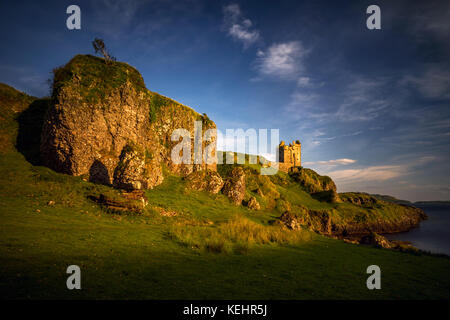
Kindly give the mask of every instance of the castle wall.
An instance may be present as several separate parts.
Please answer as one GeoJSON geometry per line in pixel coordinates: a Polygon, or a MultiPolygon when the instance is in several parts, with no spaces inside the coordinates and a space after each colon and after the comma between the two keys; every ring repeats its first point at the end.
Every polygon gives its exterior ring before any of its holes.
{"type": "Polygon", "coordinates": [[[279,170],[284,172],[288,172],[289,168],[295,166],[301,166],[301,143],[297,140],[288,145],[288,146],[284,144],[284,141],[281,141],[278,152],[279,154],[279,170]]]}

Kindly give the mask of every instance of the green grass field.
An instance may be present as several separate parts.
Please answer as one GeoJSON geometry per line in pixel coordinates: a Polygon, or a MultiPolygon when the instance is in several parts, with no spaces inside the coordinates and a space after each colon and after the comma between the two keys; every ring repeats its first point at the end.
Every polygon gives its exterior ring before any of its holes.
{"type": "MultiPolygon", "coordinates": [[[[147,192],[150,205],[143,214],[118,215],[105,212],[101,207],[87,199],[88,195],[102,192],[115,193],[111,188],[84,181],[82,178],[58,174],[46,168],[32,165],[18,152],[11,150],[0,154],[0,290],[3,298],[62,299],[386,299],[448,299],[450,291],[450,259],[423,254],[417,255],[344,243],[306,231],[298,238],[281,239],[267,222],[276,216],[276,210],[251,211],[243,207],[236,207],[224,196],[186,190],[180,177],[168,176],[163,184],[147,192]],[[218,239],[243,250],[212,250],[201,243],[206,237],[196,237],[197,232],[216,237],[218,233],[203,230],[222,230],[218,239]],[[66,267],[73,264],[80,266],[82,277],[82,290],[67,290],[66,285],[66,267]],[[366,267],[373,264],[381,267],[382,290],[371,290],[366,289],[366,267]],[[230,236],[226,224],[235,217],[248,222],[242,234],[254,236],[243,239],[230,236]],[[160,207],[179,213],[174,217],[162,217],[153,207],[160,207]],[[274,241],[261,241],[267,234],[272,235],[274,241]]],[[[294,203],[300,196],[312,206],[329,206],[314,199],[299,189],[297,198],[294,194],[286,195],[294,203]]]]}

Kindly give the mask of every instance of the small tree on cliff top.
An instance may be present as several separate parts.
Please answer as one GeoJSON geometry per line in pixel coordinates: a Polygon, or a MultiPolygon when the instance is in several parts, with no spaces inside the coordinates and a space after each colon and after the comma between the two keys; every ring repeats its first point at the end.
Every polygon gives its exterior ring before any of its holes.
{"type": "Polygon", "coordinates": [[[116,58],[110,55],[106,49],[106,48],[105,44],[103,40],[96,37],[92,43],[93,46],[96,54],[99,53],[104,57],[107,64],[111,64],[112,62],[116,61],[116,58]]]}

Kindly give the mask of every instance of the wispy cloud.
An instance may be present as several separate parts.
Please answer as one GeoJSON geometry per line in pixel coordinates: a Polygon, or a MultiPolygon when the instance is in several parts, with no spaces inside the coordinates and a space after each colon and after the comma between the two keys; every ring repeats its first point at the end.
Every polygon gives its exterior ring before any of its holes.
{"type": "Polygon", "coordinates": [[[114,0],[101,0],[93,2],[94,9],[93,13],[99,13],[95,15],[95,24],[92,25],[93,29],[100,33],[104,34],[110,37],[115,38],[121,37],[129,32],[128,28],[131,24],[141,6],[149,1],[144,0],[138,1],[114,0]]]}
{"type": "Polygon", "coordinates": [[[288,104],[286,108],[288,112],[293,112],[298,111],[300,107],[302,110],[307,109],[311,109],[316,106],[315,105],[319,97],[318,95],[314,93],[306,92],[294,91],[291,95],[289,104],[288,104]]]}
{"type": "Polygon", "coordinates": [[[344,158],[340,159],[330,160],[323,161],[307,162],[304,162],[304,165],[323,165],[330,166],[343,165],[347,165],[356,163],[356,160],[344,158]]]}
{"type": "Polygon", "coordinates": [[[258,30],[254,28],[252,21],[244,16],[238,4],[231,4],[223,7],[224,19],[224,25],[229,36],[230,36],[235,40],[239,41],[243,43],[244,48],[247,48],[251,45],[255,43],[260,39],[260,35],[258,30]]]}
{"type": "Polygon", "coordinates": [[[424,166],[439,160],[437,157],[430,155],[424,155],[412,161],[405,161],[384,165],[362,166],[355,166],[356,162],[348,161],[349,159],[337,159],[334,166],[345,165],[350,165],[352,168],[340,169],[336,170],[333,166],[333,159],[328,166],[325,160],[322,165],[319,161],[311,164],[318,171],[331,177],[336,183],[340,191],[360,190],[366,186],[372,186],[369,188],[374,188],[372,191],[379,187],[381,193],[386,186],[386,183],[405,184],[404,180],[400,180],[409,176],[424,166]],[[339,160],[347,160],[339,163],[339,160]]]}
{"type": "Polygon", "coordinates": [[[343,123],[350,122],[365,122],[373,120],[389,112],[393,102],[389,79],[380,78],[376,79],[371,79],[361,76],[347,75],[346,78],[350,79],[349,83],[344,86],[339,94],[336,94],[336,101],[331,104],[323,100],[323,96],[319,94],[317,89],[320,87],[311,85],[309,78],[297,81],[297,89],[290,95],[290,100],[284,108],[284,111],[288,114],[290,118],[297,119],[310,120],[319,123],[331,122],[335,123],[338,121],[343,123]]]}
{"type": "Polygon", "coordinates": [[[43,74],[37,74],[35,70],[30,68],[24,67],[15,67],[3,65],[0,65],[0,73],[7,75],[14,75],[13,80],[7,83],[17,89],[25,92],[28,94],[40,97],[44,96],[49,94],[49,89],[48,78],[50,78],[50,74],[47,79],[43,74]]]}
{"type": "Polygon", "coordinates": [[[406,172],[406,168],[402,166],[396,165],[386,165],[382,166],[372,166],[363,168],[355,169],[348,169],[331,171],[326,174],[330,176],[335,179],[338,184],[342,183],[346,183],[353,182],[360,183],[363,181],[383,181],[395,178],[404,175],[406,172]]]}
{"type": "Polygon", "coordinates": [[[420,75],[408,75],[404,77],[401,81],[402,84],[410,85],[413,88],[417,90],[420,94],[426,98],[437,99],[450,99],[450,70],[443,69],[441,65],[428,65],[425,69],[420,75]]]}
{"type": "Polygon", "coordinates": [[[300,41],[289,41],[291,42],[278,43],[272,44],[266,51],[258,50],[256,64],[256,68],[260,75],[270,77],[275,77],[281,79],[294,80],[298,78],[300,72],[304,70],[303,59],[308,54],[308,50],[304,48],[304,47],[300,41]]]}
{"type": "Polygon", "coordinates": [[[385,98],[385,95],[381,93],[386,83],[386,79],[370,79],[359,77],[350,83],[344,91],[344,100],[340,105],[335,115],[340,120],[345,122],[352,121],[366,121],[375,119],[387,109],[392,104],[385,98]]]}
{"type": "Polygon", "coordinates": [[[424,2],[414,6],[417,9],[412,13],[408,17],[411,21],[409,30],[422,41],[431,36],[440,38],[441,39],[448,39],[448,35],[450,31],[450,24],[448,23],[450,12],[450,3],[445,1],[438,2],[438,3],[430,1],[431,2],[424,2]]]}
{"type": "Polygon", "coordinates": [[[311,85],[311,79],[308,77],[301,77],[299,78],[298,78],[297,82],[297,86],[300,87],[307,87],[311,85]]]}

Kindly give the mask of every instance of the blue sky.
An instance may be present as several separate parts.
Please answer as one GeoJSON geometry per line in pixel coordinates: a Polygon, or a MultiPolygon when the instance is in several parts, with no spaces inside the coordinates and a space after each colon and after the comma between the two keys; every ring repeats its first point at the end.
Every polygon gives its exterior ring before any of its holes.
{"type": "Polygon", "coordinates": [[[136,67],[142,74],[148,88],[208,114],[223,132],[227,128],[280,128],[280,138],[286,141],[301,140],[303,164],[331,177],[337,182],[339,191],[359,191],[387,194],[410,200],[450,200],[449,150],[450,130],[450,2],[444,1],[277,1],[154,0],[141,1],[98,0],[94,1],[1,1],[0,6],[0,38],[3,46],[0,52],[0,80],[32,95],[43,96],[48,94],[47,80],[52,69],[64,64],[77,53],[93,53],[91,42],[95,36],[102,38],[114,56],[136,67]],[[66,7],[75,3],[81,7],[81,30],[67,30],[66,25],[66,7]],[[367,30],[366,25],[366,7],[376,3],[381,9],[381,30],[367,30]]]}

